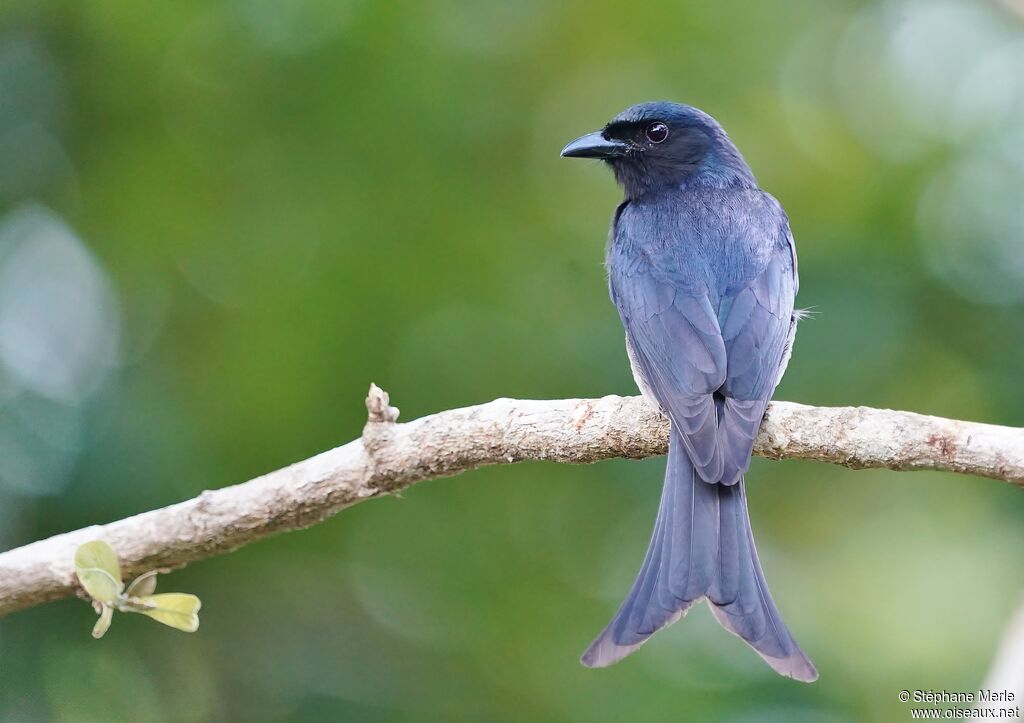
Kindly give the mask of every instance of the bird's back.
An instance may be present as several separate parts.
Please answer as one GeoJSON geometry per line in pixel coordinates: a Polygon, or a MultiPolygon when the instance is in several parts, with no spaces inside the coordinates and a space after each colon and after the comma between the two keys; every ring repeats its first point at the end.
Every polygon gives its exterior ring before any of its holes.
{"type": "Polygon", "coordinates": [[[647,271],[678,289],[708,293],[716,307],[734,290],[745,287],[760,275],[774,258],[792,259],[791,238],[785,213],[773,197],[757,188],[713,188],[696,186],[674,189],[654,196],[629,201],[616,217],[607,254],[607,263],[612,283],[617,275],[631,276],[645,266],[647,271]]]}

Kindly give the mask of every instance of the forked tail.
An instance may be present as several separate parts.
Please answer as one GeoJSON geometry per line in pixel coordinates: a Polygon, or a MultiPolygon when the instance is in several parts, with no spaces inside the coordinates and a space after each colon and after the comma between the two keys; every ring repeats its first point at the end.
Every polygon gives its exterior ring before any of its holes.
{"type": "Polygon", "coordinates": [[[695,472],[678,434],[673,427],[661,501],[648,551],[635,583],[614,618],[582,656],[583,665],[600,668],[616,662],[641,646],[655,632],[682,617],[693,603],[706,597],[717,620],[724,628],[742,638],[778,673],[808,683],[819,677],[814,666],[797,645],[778,612],[764,578],[754,544],[749,521],[743,481],[733,485],[704,482],[695,472]]]}

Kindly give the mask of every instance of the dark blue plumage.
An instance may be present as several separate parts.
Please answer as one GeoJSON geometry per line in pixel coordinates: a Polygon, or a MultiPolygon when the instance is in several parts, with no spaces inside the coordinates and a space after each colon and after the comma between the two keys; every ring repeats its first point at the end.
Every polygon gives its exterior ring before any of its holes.
{"type": "Polygon", "coordinates": [[[614,618],[582,657],[587,666],[608,666],[633,651],[657,630],[681,617],[693,602],[706,597],[719,623],[746,641],[779,673],[807,682],[818,678],[816,669],[798,647],[781,618],[767,589],[751,535],[743,483],[762,416],[788,361],[797,318],[793,305],[798,286],[795,249],[785,213],[775,199],[759,189],[745,160],[716,121],[696,108],[672,103],[647,103],[627,109],[600,131],[578,139],[563,149],[563,155],[607,160],[625,191],[625,199],[615,212],[607,255],[610,293],[626,331],[627,350],[637,383],[644,395],[668,415],[672,429],[662,499],[647,555],[635,584],[614,618]]]}

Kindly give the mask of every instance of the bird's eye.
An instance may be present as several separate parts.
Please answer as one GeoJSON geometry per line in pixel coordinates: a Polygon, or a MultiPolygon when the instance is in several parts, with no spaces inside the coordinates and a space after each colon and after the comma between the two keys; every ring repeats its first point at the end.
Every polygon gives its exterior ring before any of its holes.
{"type": "Polygon", "coordinates": [[[651,143],[658,144],[666,140],[669,134],[669,129],[663,122],[653,122],[646,127],[645,132],[646,137],[651,143]]]}

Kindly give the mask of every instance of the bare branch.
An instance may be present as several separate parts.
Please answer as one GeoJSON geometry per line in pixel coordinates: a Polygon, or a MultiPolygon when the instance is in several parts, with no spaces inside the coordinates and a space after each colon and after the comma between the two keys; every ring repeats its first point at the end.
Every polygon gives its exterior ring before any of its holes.
{"type": "MultiPolygon", "coordinates": [[[[193,499],[105,525],[79,529],[0,554],[0,615],[76,594],[72,562],[78,544],[102,538],[118,551],[126,576],[152,569],[181,567],[277,533],[311,526],[360,501],[400,491],[419,481],[457,474],[480,466],[534,460],[584,464],[615,457],[638,459],[666,453],[667,421],[638,397],[534,401],[501,399],[482,405],[446,411],[403,424],[396,423],[398,410],[390,406],[387,394],[373,385],[367,399],[368,419],[362,438],[248,482],[204,493],[193,499]]],[[[944,470],[993,478],[1024,486],[1024,430],[931,417],[906,412],[858,408],[823,408],[776,401],[769,408],[755,447],[756,453],[773,459],[794,458],[811,459],[857,468],[884,467],[896,470],[944,470]]]]}

